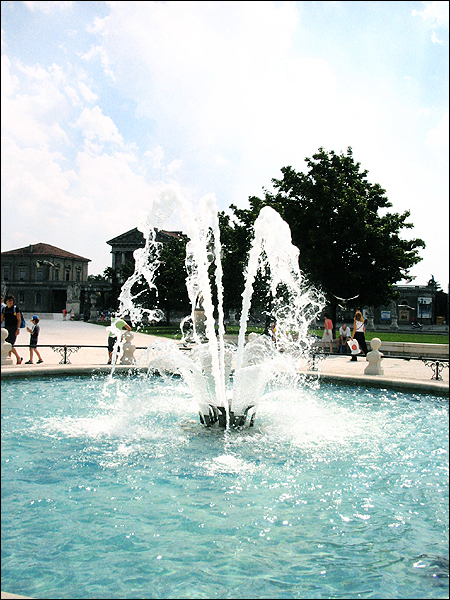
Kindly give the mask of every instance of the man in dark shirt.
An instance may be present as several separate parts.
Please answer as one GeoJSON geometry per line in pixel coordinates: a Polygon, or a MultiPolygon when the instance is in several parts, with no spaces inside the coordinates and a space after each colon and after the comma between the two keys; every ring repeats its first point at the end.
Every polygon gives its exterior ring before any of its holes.
{"type": "Polygon", "coordinates": [[[6,307],[2,308],[1,319],[1,324],[5,323],[5,327],[8,332],[8,335],[5,341],[11,343],[12,348],[9,354],[14,353],[17,360],[17,364],[21,364],[23,359],[18,354],[14,346],[18,334],[20,333],[21,317],[20,311],[14,303],[15,299],[13,295],[8,295],[5,297],[6,307]]]}

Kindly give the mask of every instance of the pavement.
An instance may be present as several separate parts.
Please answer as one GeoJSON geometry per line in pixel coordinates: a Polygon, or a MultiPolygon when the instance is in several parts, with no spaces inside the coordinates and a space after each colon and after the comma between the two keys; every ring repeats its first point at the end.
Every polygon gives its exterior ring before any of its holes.
{"type": "MultiPolygon", "coordinates": [[[[44,362],[36,365],[36,355],[32,365],[24,364],[29,358],[29,333],[22,329],[17,339],[16,347],[23,360],[22,365],[16,365],[15,355],[12,355],[13,365],[1,365],[2,377],[44,374],[55,374],[55,369],[63,370],[110,369],[107,365],[108,358],[107,343],[108,331],[104,325],[79,321],[62,320],[62,315],[54,315],[53,318],[42,318],[40,322],[41,328],[38,347],[44,362]],[[67,350],[67,358],[70,364],[60,364],[64,359],[64,345],[80,348],[76,351],[67,350]],[[59,350],[53,350],[50,346],[59,346],[59,350]],[[96,346],[87,349],[81,346],[96,346]]],[[[421,360],[392,358],[385,357],[382,361],[383,375],[365,375],[364,371],[368,364],[364,356],[359,356],[356,362],[352,362],[349,355],[318,355],[316,362],[317,370],[312,370],[307,366],[299,366],[300,369],[324,378],[379,386],[386,385],[407,388],[412,390],[435,391],[440,394],[448,394],[449,386],[449,367],[443,368],[440,374],[442,381],[432,380],[433,370],[430,366],[425,365],[421,360]]],[[[152,335],[133,332],[132,344],[137,347],[134,354],[136,358],[155,340],[166,340],[152,335]]],[[[231,342],[236,341],[229,336],[231,342]]],[[[383,352],[382,345],[379,351],[383,352]]]]}

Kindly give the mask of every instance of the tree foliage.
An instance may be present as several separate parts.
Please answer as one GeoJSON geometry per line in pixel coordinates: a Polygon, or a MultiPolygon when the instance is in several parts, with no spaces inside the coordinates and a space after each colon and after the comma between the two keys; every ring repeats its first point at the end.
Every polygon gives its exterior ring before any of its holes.
{"type": "Polygon", "coordinates": [[[155,282],[158,292],[157,306],[165,312],[167,325],[170,323],[171,313],[174,311],[184,311],[187,315],[190,311],[190,304],[186,287],[186,281],[187,273],[185,263],[187,238],[175,239],[162,245],[159,258],[160,264],[156,275],[155,282]]]}
{"type": "MultiPolygon", "coordinates": [[[[158,308],[164,312],[167,324],[170,324],[171,314],[175,311],[184,311],[189,314],[190,306],[186,288],[186,278],[187,274],[185,265],[186,249],[186,238],[174,238],[168,242],[160,243],[158,253],[157,253],[159,264],[155,274],[155,288],[150,289],[148,283],[142,275],[131,287],[131,292],[135,300],[135,304],[147,309],[154,309],[158,308]]],[[[102,275],[110,281],[111,289],[107,300],[110,307],[114,310],[118,309],[118,300],[123,283],[134,274],[134,261],[129,261],[115,269],[108,267],[102,275]]],[[[148,259],[150,261],[155,260],[157,255],[151,255],[148,259]]]]}
{"type": "Polygon", "coordinates": [[[308,169],[306,173],[297,172],[290,166],[282,168],[282,179],[273,179],[274,193],[264,190],[264,198],[250,197],[250,210],[239,212],[241,223],[248,226],[252,224],[265,204],[272,206],[290,226],[293,244],[300,249],[299,266],[312,282],[323,290],[332,306],[337,304],[336,296],[347,298],[359,294],[358,306],[370,306],[384,304],[394,295],[393,286],[399,281],[408,277],[408,270],[421,260],[418,249],[426,246],[421,239],[406,239],[401,235],[403,229],[409,229],[414,226],[406,220],[411,216],[409,211],[399,214],[388,210],[392,205],[380,185],[368,183],[367,174],[353,158],[352,149],[348,148],[347,153],[338,155],[333,151],[327,152],[321,147],[313,157],[305,159],[308,169]]]}

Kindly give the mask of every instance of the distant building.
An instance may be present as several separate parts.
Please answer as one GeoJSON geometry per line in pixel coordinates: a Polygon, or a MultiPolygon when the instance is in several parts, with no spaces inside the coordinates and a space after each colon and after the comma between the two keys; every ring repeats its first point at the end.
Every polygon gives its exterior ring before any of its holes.
{"type": "MultiPolygon", "coordinates": [[[[145,247],[145,239],[143,234],[137,227],[106,242],[111,247],[112,261],[111,267],[115,270],[129,262],[134,262],[133,252],[137,249],[145,247]]],[[[172,232],[156,229],[156,242],[166,243],[175,238],[180,238],[183,234],[180,232],[172,232]]]]}
{"type": "Polygon", "coordinates": [[[15,298],[17,303],[23,311],[36,313],[45,312],[55,313],[60,312],[66,307],[69,313],[72,309],[77,316],[80,311],[81,290],[87,280],[89,259],[45,243],[39,243],[33,245],[1,253],[1,284],[3,297],[10,292],[15,298]]]}
{"type": "MultiPolygon", "coordinates": [[[[436,324],[438,317],[440,314],[436,306],[436,295],[437,293],[435,285],[398,285],[394,286],[394,290],[398,295],[397,299],[381,306],[372,307],[373,313],[373,321],[375,325],[390,325],[395,323],[400,326],[403,325],[411,325],[414,321],[418,321],[423,325],[436,324]]],[[[352,322],[354,316],[355,308],[344,311],[338,308],[337,313],[337,322],[352,322]]],[[[370,311],[367,307],[362,307],[366,319],[370,311]]],[[[442,322],[447,321],[446,317],[442,322]]]]}
{"type": "MultiPolygon", "coordinates": [[[[417,320],[422,324],[435,324],[435,302],[436,290],[433,286],[405,285],[398,285],[393,287],[399,296],[395,303],[395,307],[397,314],[398,325],[408,325],[417,320]]],[[[374,309],[374,322],[381,324],[389,324],[393,315],[394,306],[391,305],[381,306],[374,309]]]]}
{"type": "Polygon", "coordinates": [[[38,314],[43,313],[61,313],[65,308],[69,314],[72,310],[76,319],[83,317],[93,317],[96,312],[96,307],[103,305],[105,293],[109,290],[110,286],[107,282],[88,281],[88,264],[91,260],[45,243],[39,243],[33,245],[1,253],[1,285],[2,297],[10,293],[15,297],[17,305],[25,312],[38,314]]]}

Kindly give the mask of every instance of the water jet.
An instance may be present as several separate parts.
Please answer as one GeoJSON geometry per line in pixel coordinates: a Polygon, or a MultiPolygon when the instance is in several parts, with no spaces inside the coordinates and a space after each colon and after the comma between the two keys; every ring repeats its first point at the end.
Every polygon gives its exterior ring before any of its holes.
{"type": "Polygon", "coordinates": [[[146,240],[145,248],[135,251],[135,272],[123,286],[119,299],[120,303],[119,314],[128,316],[136,324],[142,320],[142,310],[146,313],[146,318],[155,321],[164,316],[157,309],[138,309],[131,287],[138,281],[144,279],[150,288],[155,288],[154,278],[158,264],[159,245],[156,241],[156,228],[161,226],[161,222],[177,210],[181,212],[188,237],[186,256],[187,279],[186,285],[191,305],[191,315],[182,322],[181,329],[189,318],[195,349],[185,356],[176,344],[168,345],[161,353],[161,347],[149,349],[146,359],[150,369],[167,371],[169,367],[184,378],[197,398],[201,423],[209,427],[217,423],[222,428],[253,426],[259,401],[273,376],[289,378],[293,382],[298,376],[298,363],[307,358],[313,340],[308,334],[308,327],[324,306],[324,297],[311,286],[306,287],[298,263],[299,250],[292,244],[289,226],[272,207],[263,207],[254,224],[254,233],[245,274],[245,286],[242,297],[237,348],[225,343],[220,232],[216,199],[212,193],[201,198],[196,214],[191,204],[182,197],[177,189],[168,187],[149,212],[141,218],[139,227],[146,240]],[[246,333],[251,307],[254,283],[260,271],[268,276],[268,292],[271,298],[271,318],[277,322],[276,344],[266,336],[251,336],[246,342],[246,333]],[[211,271],[217,293],[217,305],[213,305],[211,271]]]}

